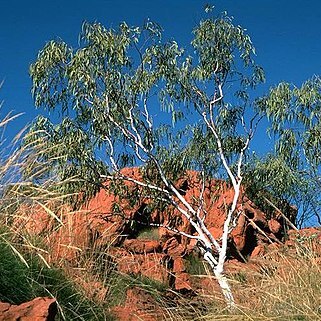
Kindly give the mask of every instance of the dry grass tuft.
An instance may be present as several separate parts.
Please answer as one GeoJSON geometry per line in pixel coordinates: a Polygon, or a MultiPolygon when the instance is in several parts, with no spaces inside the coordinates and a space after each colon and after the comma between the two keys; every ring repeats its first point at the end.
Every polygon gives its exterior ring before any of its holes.
{"type": "Polygon", "coordinates": [[[271,252],[263,258],[256,261],[257,271],[250,271],[245,268],[233,277],[232,281],[235,295],[238,301],[238,311],[224,314],[219,312],[217,309],[204,315],[200,320],[275,320],[303,320],[310,321],[321,320],[321,262],[320,253],[315,249],[318,247],[321,251],[321,244],[316,247],[316,243],[309,241],[303,242],[297,242],[294,247],[290,249],[285,247],[271,252]]]}

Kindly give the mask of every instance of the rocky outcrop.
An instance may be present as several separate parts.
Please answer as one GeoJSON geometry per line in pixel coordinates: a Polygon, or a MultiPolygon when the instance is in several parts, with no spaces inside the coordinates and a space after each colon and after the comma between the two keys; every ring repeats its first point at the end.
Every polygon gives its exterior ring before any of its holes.
{"type": "MultiPolygon", "coordinates": [[[[165,211],[148,212],[144,210],[151,201],[143,198],[133,202],[130,197],[121,199],[112,192],[108,182],[104,188],[84,206],[79,210],[73,211],[66,206],[46,211],[43,206],[36,205],[32,208],[27,208],[20,209],[24,222],[19,221],[17,226],[22,226],[32,233],[41,234],[50,231],[49,241],[55,249],[53,259],[60,258],[71,260],[76,256],[79,250],[96,245],[103,246],[111,243],[115,246],[121,246],[130,252],[139,254],[157,252],[167,253],[173,258],[185,254],[195,246],[192,240],[182,237],[177,237],[171,232],[163,228],[158,229],[159,240],[155,242],[134,240],[141,231],[147,227],[139,222],[144,220],[155,225],[176,222],[176,227],[184,232],[193,234],[193,228],[189,223],[175,208],[167,207],[165,211]]],[[[256,247],[262,242],[277,242],[282,236],[281,232],[283,224],[282,216],[268,217],[242,191],[236,210],[241,213],[236,226],[231,234],[230,243],[230,251],[231,255],[240,259],[250,256],[256,247]]],[[[220,239],[227,209],[233,200],[234,191],[222,180],[210,180],[206,184],[203,196],[204,204],[207,213],[205,223],[214,237],[220,239]]],[[[192,205],[200,196],[200,179],[197,172],[189,171],[176,184],[184,194],[184,198],[192,205]]],[[[123,174],[136,179],[142,179],[138,168],[124,169],[123,174]]],[[[134,183],[126,181],[125,185],[128,191],[134,187],[134,183]]]]}
{"type": "MultiPolygon", "coordinates": [[[[121,273],[131,274],[144,276],[166,284],[173,289],[182,293],[210,293],[217,288],[217,282],[191,274],[188,259],[191,255],[196,256],[202,265],[195,240],[174,233],[163,227],[155,227],[175,222],[176,228],[189,234],[194,234],[192,226],[175,208],[168,207],[163,211],[146,211],[151,202],[150,198],[137,198],[134,182],[125,182],[124,186],[129,196],[121,199],[112,192],[111,183],[106,183],[99,193],[79,210],[74,211],[66,206],[56,208],[52,207],[48,210],[42,206],[37,205],[32,208],[21,208],[17,228],[24,227],[29,233],[38,234],[46,233],[48,242],[52,251],[46,258],[50,263],[59,260],[67,260],[70,264],[89,248],[96,248],[107,252],[112,258],[115,268],[121,273]],[[145,222],[152,223],[153,227],[147,231],[145,222]],[[134,194],[129,194],[132,189],[134,194]]],[[[248,197],[242,189],[237,206],[237,211],[240,215],[236,225],[230,236],[229,243],[228,259],[232,262],[244,262],[250,259],[263,255],[270,244],[278,244],[283,236],[284,225],[282,216],[276,214],[268,217],[248,197]]],[[[212,179],[206,182],[202,196],[206,213],[205,223],[214,237],[220,239],[227,210],[232,202],[234,191],[225,181],[212,179]]],[[[175,183],[188,203],[196,206],[201,192],[201,181],[197,172],[189,171],[175,183]]],[[[140,294],[136,290],[129,290],[125,304],[114,310],[118,316],[125,315],[129,318],[119,320],[136,320],[144,309],[139,307],[130,315],[128,310],[136,301],[140,294]]],[[[138,168],[128,168],[123,170],[123,174],[134,179],[141,180],[142,176],[138,168]]],[[[154,320],[151,315],[142,320],[154,320]]]]}
{"type": "Polygon", "coordinates": [[[28,302],[18,305],[13,305],[6,303],[0,302],[0,321],[54,321],[57,313],[57,305],[55,300],[51,298],[40,298],[40,297],[28,302]]]}

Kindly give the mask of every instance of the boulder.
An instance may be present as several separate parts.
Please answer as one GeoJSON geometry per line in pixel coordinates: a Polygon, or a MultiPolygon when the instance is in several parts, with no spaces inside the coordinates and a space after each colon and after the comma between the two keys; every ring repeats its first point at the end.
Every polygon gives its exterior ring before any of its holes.
{"type": "Polygon", "coordinates": [[[118,272],[128,274],[141,275],[158,281],[162,283],[169,283],[169,271],[166,265],[167,259],[166,261],[167,255],[160,253],[134,254],[130,253],[123,249],[115,249],[111,250],[110,254],[112,255],[115,261],[118,272]]]}
{"type": "Polygon", "coordinates": [[[178,274],[184,272],[186,272],[186,267],[185,260],[183,258],[179,257],[178,257],[174,260],[173,265],[173,272],[178,274]]]}
{"type": "Polygon", "coordinates": [[[261,244],[260,244],[256,246],[251,254],[251,259],[254,258],[264,255],[266,252],[266,250],[265,245],[261,244]]]}
{"type": "Polygon", "coordinates": [[[19,305],[12,305],[8,303],[4,303],[0,302],[0,321],[54,321],[57,313],[57,304],[55,300],[51,298],[43,297],[39,297],[29,302],[23,303],[19,305]]]}
{"type": "Polygon", "coordinates": [[[268,222],[268,226],[271,232],[275,234],[279,233],[282,227],[282,225],[278,221],[274,219],[270,219],[268,222]]]}
{"type": "Polygon", "coordinates": [[[174,288],[176,291],[187,292],[185,291],[190,291],[194,288],[192,288],[191,277],[188,273],[184,272],[180,272],[182,273],[176,273],[175,275],[175,279],[174,288]]]}
{"type": "Polygon", "coordinates": [[[159,241],[155,240],[149,240],[131,239],[127,239],[123,242],[123,246],[127,251],[138,254],[160,252],[161,248],[161,245],[159,241]]]}
{"type": "Polygon", "coordinates": [[[167,254],[173,258],[182,257],[186,251],[186,246],[183,245],[179,243],[178,239],[176,237],[172,237],[168,239],[163,246],[163,252],[167,254]]]}

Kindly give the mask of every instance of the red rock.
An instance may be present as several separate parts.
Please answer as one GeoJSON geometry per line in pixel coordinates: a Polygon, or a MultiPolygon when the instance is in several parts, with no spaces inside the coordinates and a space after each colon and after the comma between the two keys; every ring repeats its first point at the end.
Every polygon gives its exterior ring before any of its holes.
{"type": "Polygon", "coordinates": [[[54,321],[57,313],[57,305],[55,300],[51,298],[41,298],[39,297],[29,302],[23,303],[19,305],[11,305],[7,303],[0,303],[0,321],[54,321]]]}
{"type": "Polygon", "coordinates": [[[178,273],[185,272],[186,270],[186,268],[185,263],[183,258],[179,257],[175,259],[174,260],[173,267],[173,271],[174,273],[178,273]]]}
{"type": "MultiPolygon", "coordinates": [[[[26,221],[17,223],[18,228],[25,226],[29,233],[39,234],[49,230],[48,241],[53,251],[47,260],[54,261],[62,259],[71,261],[77,258],[83,249],[95,247],[99,248],[112,244],[120,245],[126,238],[130,232],[130,222],[144,203],[148,205],[149,199],[141,199],[133,206],[128,199],[120,199],[108,190],[109,182],[79,211],[74,212],[66,206],[52,210],[63,221],[63,225],[57,227],[57,221],[50,216],[44,209],[38,206],[28,210],[21,208],[20,215],[26,221]],[[119,204],[121,209],[121,215],[116,215],[113,211],[115,203],[119,204]]],[[[215,238],[220,238],[222,234],[222,229],[228,208],[233,201],[234,191],[225,181],[212,179],[206,182],[206,186],[203,196],[205,207],[207,214],[205,220],[206,226],[215,238]]],[[[263,212],[258,209],[255,204],[248,199],[242,189],[238,202],[237,209],[241,214],[235,227],[231,234],[231,238],[238,251],[242,252],[247,247],[246,242],[255,240],[257,233],[252,225],[257,223],[267,234],[271,232],[268,228],[268,223],[263,212]]],[[[185,237],[173,237],[173,233],[164,228],[159,228],[160,239],[165,243],[163,247],[164,252],[174,258],[185,255],[187,250],[191,251],[190,240],[185,237]]],[[[196,201],[200,196],[200,180],[199,173],[194,171],[189,171],[175,183],[184,193],[184,198],[191,204],[197,207],[196,201]]],[[[187,233],[192,233],[192,227],[186,218],[182,217],[181,212],[169,207],[163,212],[155,211],[151,216],[152,223],[163,224],[178,218],[177,228],[187,233]]],[[[154,243],[146,243],[135,241],[125,241],[125,245],[132,253],[146,253],[159,251],[158,244],[154,243]]],[[[139,168],[126,168],[121,171],[122,175],[141,180],[142,176],[139,168]]],[[[280,229],[276,220],[270,220],[269,225],[272,232],[280,229]]],[[[135,187],[133,182],[123,182],[129,189],[135,187]]]]}
{"type": "Polygon", "coordinates": [[[233,239],[235,247],[241,252],[244,248],[246,243],[246,239],[244,235],[236,235],[238,236],[234,236],[233,239]]]}
{"type": "Polygon", "coordinates": [[[11,304],[7,303],[0,302],[0,316],[2,316],[2,314],[9,310],[9,309],[11,306],[11,304]]]}
{"type": "Polygon", "coordinates": [[[266,251],[265,248],[266,247],[262,244],[259,244],[259,245],[255,247],[251,254],[251,258],[253,258],[264,255],[266,251]]]}
{"type": "Polygon", "coordinates": [[[147,277],[158,281],[162,283],[168,283],[169,273],[165,263],[166,255],[162,253],[138,254],[133,255],[124,250],[119,250],[117,251],[113,251],[110,253],[114,258],[117,265],[117,270],[122,273],[142,275],[147,277]]]}
{"type": "Polygon", "coordinates": [[[137,254],[150,253],[158,252],[161,250],[161,246],[159,241],[155,240],[148,240],[130,239],[126,239],[123,243],[124,248],[129,251],[137,254]]]}
{"type": "Polygon", "coordinates": [[[165,240],[165,241],[170,238],[174,236],[175,234],[175,233],[171,231],[164,227],[160,227],[158,230],[158,232],[160,240],[165,240]]]}
{"type": "MultiPolygon", "coordinates": [[[[47,238],[51,251],[48,261],[67,260],[74,263],[80,254],[88,249],[108,249],[109,255],[114,259],[116,269],[121,273],[140,275],[168,284],[178,291],[193,291],[207,295],[211,295],[215,292],[222,293],[215,278],[188,275],[186,268],[183,257],[188,253],[193,253],[197,240],[178,235],[161,226],[158,230],[158,235],[160,240],[130,239],[140,231],[132,229],[132,221],[137,217],[142,217],[142,209],[152,201],[148,198],[140,199],[133,206],[129,199],[120,199],[111,192],[108,181],[104,187],[78,211],[73,211],[67,206],[63,206],[57,209],[53,206],[52,211],[63,222],[62,226],[39,205],[32,208],[21,208],[19,215],[23,219],[16,223],[17,229],[24,228],[31,234],[44,234],[48,231],[47,238]],[[119,205],[120,209],[118,216],[113,211],[115,204],[119,205]]],[[[254,258],[265,253],[265,246],[267,251],[273,251],[272,246],[267,247],[265,234],[278,243],[278,234],[282,227],[278,221],[277,213],[268,220],[266,216],[246,195],[245,191],[241,189],[236,211],[239,215],[236,225],[229,238],[231,251],[228,258],[238,258],[242,256],[254,258]],[[260,226],[260,233],[255,226],[260,226]]],[[[212,179],[206,182],[203,197],[206,212],[205,223],[209,231],[219,242],[222,235],[222,229],[228,209],[233,201],[234,193],[233,189],[225,181],[212,179]]],[[[148,321],[163,320],[163,311],[159,309],[153,298],[140,289],[128,289],[125,302],[120,306],[113,308],[118,320],[135,321],[141,320],[148,321]]],[[[195,230],[187,219],[177,210],[168,205],[165,211],[153,211],[147,219],[156,226],[170,224],[181,231],[195,235],[195,230]]],[[[197,201],[200,197],[201,185],[199,174],[193,171],[189,171],[174,184],[182,190],[185,200],[196,208],[200,207],[197,201]]],[[[242,265],[238,260],[233,268],[230,260],[225,266],[227,272],[232,274],[246,265],[257,272],[261,269],[255,263],[263,260],[254,260],[242,265]]],[[[98,283],[85,281],[94,289],[90,294],[93,298],[104,298],[107,290],[98,283]]],[[[122,170],[122,174],[138,180],[143,179],[139,168],[127,168],[122,170]]],[[[135,184],[131,182],[124,182],[130,193],[135,184]]],[[[278,254],[278,244],[274,243],[274,252],[278,254]]],[[[296,238],[302,234],[293,234],[290,238],[296,238]]],[[[6,310],[8,306],[3,304],[2,309],[6,310]]]]}
{"type": "Polygon", "coordinates": [[[184,255],[186,251],[186,247],[179,243],[176,237],[171,237],[171,238],[167,240],[163,246],[163,252],[169,255],[173,258],[175,258],[180,257],[184,255]]]}
{"type": "Polygon", "coordinates": [[[192,290],[192,286],[190,276],[188,273],[184,272],[180,273],[176,273],[175,275],[175,278],[174,289],[178,291],[187,290],[192,290]]]}
{"type": "Polygon", "coordinates": [[[213,297],[214,294],[221,295],[221,290],[219,287],[218,283],[215,279],[207,277],[203,277],[201,278],[197,278],[194,283],[193,281],[194,288],[196,288],[197,292],[198,293],[204,296],[208,296],[213,297]]]}
{"type": "Polygon", "coordinates": [[[311,239],[309,240],[317,239],[321,240],[321,228],[318,228],[313,227],[309,228],[305,228],[300,230],[290,230],[288,233],[289,238],[290,240],[305,239],[311,239]]]}
{"type": "Polygon", "coordinates": [[[270,219],[268,222],[268,226],[271,232],[275,234],[279,233],[282,227],[280,223],[276,220],[274,219],[270,219]]]}
{"type": "MultiPolygon", "coordinates": [[[[183,236],[178,236],[164,227],[159,228],[159,240],[126,239],[138,233],[132,230],[131,223],[140,213],[142,208],[151,201],[149,198],[138,200],[137,204],[132,205],[129,199],[120,199],[109,190],[109,183],[107,182],[102,189],[78,211],[73,211],[65,205],[57,209],[54,206],[52,210],[63,223],[57,227],[57,221],[41,207],[21,208],[19,215],[24,221],[17,222],[17,229],[25,227],[30,234],[43,234],[48,231],[47,241],[52,252],[45,258],[49,261],[67,260],[72,263],[76,261],[80,254],[90,248],[98,249],[108,247],[110,252],[116,252],[115,259],[117,268],[120,272],[139,274],[164,282],[168,282],[170,272],[181,274],[186,272],[181,258],[188,253],[192,253],[197,241],[183,236]],[[121,215],[116,215],[113,211],[115,204],[119,205],[121,215]],[[169,272],[165,262],[172,259],[173,265],[168,266],[174,270],[169,272]]],[[[266,216],[246,195],[245,191],[241,189],[236,211],[240,216],[230,236],[231,259],[234,252],[239,254],[234,256],[240,258],[239,252],[245,256],[254,256],[261,252],[257,247],[252,254],[254,244],[267,242],[264,233],[274,241],[278,241],[277,237],[273,234],[280,230],[279,222],[273,218],[268,221],[266,216]],[[257,232],[256,225],[264,232],[257,232]],[[238,251],[233,250],[234,245],[238,251]]],[[[233,200],[234,194],[233,188],[223,181],[213,179],[206,182],[203,195],[204,207],[206,211],[205,223],[211,233],[218,241],[222,235],[222,229],[228,209],[233,200]]],[[[166,225],[170,221],[172,226],[188,234],[196,233],[189,221],[177,210],[168,205],[165,211],[155,211],[149,216],[150,223],[166,225]]],[[[201,184],[199,173],[192,171],[188,171],[185,175],[174,184],[181,189],[185,199],[197,209],[199,205],[196,201],[200,198],[201,184]]],[[[125,168],[121,173],[137,180],[142,180],[142,175],[139,168],[125,168]]],[[[133,182],[124,182],[129,191],[135,186],[133,182]]]]}
{"type": "Polygon", "coordinates": [[[216,227],[209,227],[208,229],[211,234],[215,239],[219,239],[222,235],[222,228],[216,227]]]}
{"type": "MultiPolygon", "coordinates": [[[[207,214],[205,221],[206,225],[214,237],[220,238],[222,234],[222,229],[228,209],[232,202],[234,195],[234,191],[225,181],[212,179],[206,182],[206,187],[203,196],[204,201],[207,214]]],[[[257,207],[245,194],[244,190],[242,188],[241,191],[237,207],[238,213],[244,213],[240,215],[236,226],[232,232],[231,235],[235,245],[240,252],[244,249],[246,242],[246,237],[249,238],[249,233],[256,234],[252,227],[248,230],[249,222],[246,216],[253,222],[263,227],[267,227],[267,222],[265,214],[260,210],[257,207]]],[[[184,197],[190,204],[195,204],[195,200],[199,199],[200,195],[200,187],[201,181],[198,172],[192,171],[188,171],[185,176],[185,177],[178,181],[177,186],[180,182],[187,181],[187,188],[184,197]]],[[[183,226],[187,229],[183,232],[190,232],[191,227],[187,228],[186,222],[183,218],[184,223],[183,226]]],[[[178,216],[178,211],[175,212],[178,216]]]]}

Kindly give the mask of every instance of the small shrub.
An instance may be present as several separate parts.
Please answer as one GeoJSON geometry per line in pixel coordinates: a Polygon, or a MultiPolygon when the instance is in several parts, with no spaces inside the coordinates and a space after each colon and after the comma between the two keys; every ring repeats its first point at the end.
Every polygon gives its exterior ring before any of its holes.
{"type": "Polygon", "coordinates": [[[137,239],[141,239],[141,240],[145,239],[152,240],[159,240],[159,233],[157,228],[143,228],[138,234],[137,239]]]}
{"type": "Polygon", "coordinates": [[[186,255],[187,267],[187,272],[192,275],[206,275],[207,273],[204,265],[204,261],[197,256],[192,254],[191,254],[187,256],[186,255]]]}

